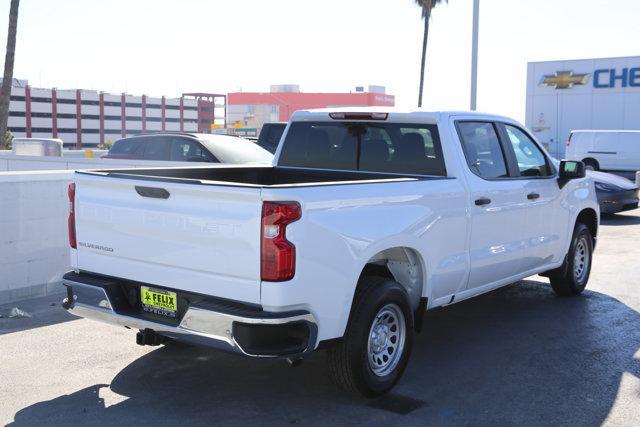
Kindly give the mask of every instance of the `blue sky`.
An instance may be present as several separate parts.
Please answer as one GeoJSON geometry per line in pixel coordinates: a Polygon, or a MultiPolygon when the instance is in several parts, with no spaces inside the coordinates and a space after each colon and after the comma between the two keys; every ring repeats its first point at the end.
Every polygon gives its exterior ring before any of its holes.
{"type": "MultiPolygon", "coordinates": [[[[419,11],[412,0],[277,0],[271,1],[171,0],[21,0],[15,77],[28,79],[33,86],[96,89],[134,94],[175,95],[189,91],[225,92],[239,90],[268,90],[269,84],[298,83],[304,91],[348,91],[357,85],[384,84],[400,106],[416,106],[422,27],[419,11]]],[[[640,0],[481,0],[478,110],[524,118],[526,61],[640,55],[640,0]]],[[[472,0],[450,0],[448,4],[438,6],[433,13],[428,52],[425,106],[431,109],[468,109],[472,0]]],[[[0,44],[5,47],[9,0],[0,2],[0,44]]]]}

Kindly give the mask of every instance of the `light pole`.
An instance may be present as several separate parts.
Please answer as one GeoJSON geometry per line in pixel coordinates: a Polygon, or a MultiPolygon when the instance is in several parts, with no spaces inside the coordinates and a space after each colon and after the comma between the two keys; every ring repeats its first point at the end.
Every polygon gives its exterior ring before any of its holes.
{"type": "Polygon", "coordinates": [[[473,7],[473,17],[472,40],[472,53],[471,76],[470,110],[475,111],[476,110],[477,92],[477,77],[478,43],[479,12],[479,0],[474,0],[473,7]]]}

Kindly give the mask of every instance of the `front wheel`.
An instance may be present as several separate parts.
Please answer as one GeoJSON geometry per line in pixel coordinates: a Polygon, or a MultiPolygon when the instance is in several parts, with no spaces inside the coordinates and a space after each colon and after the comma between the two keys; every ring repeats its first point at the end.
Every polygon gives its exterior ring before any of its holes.
{"type": "Polygon", "coordinates": [[[599,164],[597,160],[589,158],[582,160],[585,165],[585,169],[588,170],[595,171],[599,171],[599,164]]]}
{"type": "Polygon", "coordinates": [[[389,279],[380,277],[365,277],[359,285],[355,297],[349,323],[343,340],[328,351],[328,360],[331,377],[342,388],[359,393],[367,397],[376,397],[390,390],[400,378],[406,366],[412,348],[414,320],[407,293],[401,285],[389,279]]]}
{"type": "Polygon", "coordinates": [[[593,253],[593,238],[588,227],[582,223],[578,223],[575,228],[569,251],[562,266],[550,272],[549,275],[551,285],[556,294],[562,296],[566,296],[577,295],[583,292],[589,279],[593,253]]]}

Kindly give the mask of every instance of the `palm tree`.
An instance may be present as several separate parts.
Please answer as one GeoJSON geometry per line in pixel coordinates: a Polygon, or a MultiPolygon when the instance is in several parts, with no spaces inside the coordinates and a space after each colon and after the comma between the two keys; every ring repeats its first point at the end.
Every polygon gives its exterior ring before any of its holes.
{"type": "Polygon", "coordinates": [[[420,80],[418,102],[418,107],[422,107],[422,101],[424,81],[424,75],[426,58],[429,24],[432,9],[438,4],[447,2],[449,0],[415,0],[418,6],[420,6],[422,10],[422,17],[424,21],[424,30],[421,62],[420,75],[420,80]]]}
{"type": "Polygon", "coordinates": [[[19,4],[19,0],[11,0],[10,8],[6,55],[4,67],[4,73],[0,97],[0,137],[1,135],[0,144],[5,145],[4,141],[7,130],[9,110],[15,54],[18,14],[19,4]]]}

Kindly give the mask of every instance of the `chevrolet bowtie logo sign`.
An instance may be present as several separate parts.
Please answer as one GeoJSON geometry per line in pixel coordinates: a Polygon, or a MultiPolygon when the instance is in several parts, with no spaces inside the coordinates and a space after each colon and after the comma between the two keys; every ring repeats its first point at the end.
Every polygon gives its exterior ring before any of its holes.
{"type": "Polygon", "coordinates": [[[566,89],[571,88],[575,85],[585,85],[589,80],[590,74],[575,74],[571,71],[559,71],[552,75],[544,75],[540,83],[541,86],[554,87],[557,89],[566,89]]]}

